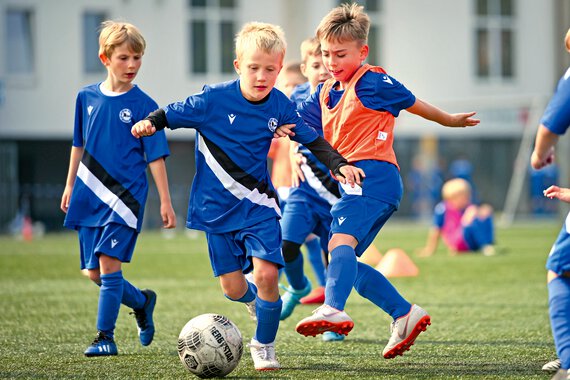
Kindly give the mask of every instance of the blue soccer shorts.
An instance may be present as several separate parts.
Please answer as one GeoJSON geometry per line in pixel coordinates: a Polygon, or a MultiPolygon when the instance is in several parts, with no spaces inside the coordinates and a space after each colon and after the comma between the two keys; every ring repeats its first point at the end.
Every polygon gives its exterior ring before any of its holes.
{"type": "Polygon", "coordinates": [[[248,273],[253,269],[252,258],[255,257],[274,263],[280,268],[284,266],[284,261],[281,250],[282,238],[280,225],[277,218],[272,218],[241,230],[218,234],[212,233],[206,233],[211,266],[215,277],[240,270],[244,273],[248,273]]]}
{"type": "Polygon", "coordinates": [[[100,254],[104,254],[108,256],[113,257],[124,263],[130,262],[134,251],[138,235],[137,231],[125,225],[114,223],[110,223],[105,226],[99,227],[87,227],[79,226],[78,231],[80,247],[80,261],[81,269],[95,269],[99,268],[99,258],[100,254]]]}
{"type": "Polygon", "coordinates": [[[368,247],[374,240],[380,230],[386,222],[397,209],[395,205],[374,198],[358,195],[349,195],[343,194],[342,198],[332,207],[331,212],[333,219],[331,227],[331,235],[338,233],[348,234],[357,239],[358,243],[355,249],[357,256],[361,256],[368,247]]]}
{"type": "Polygon", "coordinates": [[[325,252],[328,252],[328,241],[332,217],[330,213],[320,213],[305,202],[301,202],[289,201],[283,212],[283,217],[281,221],[281,226],[284,240],[299,244],[303,244],[308,236],[313,233],[320,238],[321,244],[324,248],[325,252]]]}
{"type": "Polygon", "coordinates": [[[561,275],[565,274],[566,272],[570,272],[570,212],[566,218],[561,230],[550,252],[546,265],[547,269],[561,275]]]}
{"type": "Polygon", "coordinates": [[[468,225],[463,227],[463,235],[464,239],[468,246],[471,251],[476,251],[482,248],[483,246],[493,244],[494,242],[494,232],[493,219],[491,215],[487,218],[483,219],[475,218],[472,223],[468,225]]]}

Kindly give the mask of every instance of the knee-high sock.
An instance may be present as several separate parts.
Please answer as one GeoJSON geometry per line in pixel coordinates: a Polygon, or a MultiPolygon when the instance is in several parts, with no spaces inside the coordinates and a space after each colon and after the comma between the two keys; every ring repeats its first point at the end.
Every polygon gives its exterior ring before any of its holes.
{"type": "Polygon", "coordinates": [[[357,273],[357,261],[355,251],[352,247],[345,245],[341,245],[332,250],[331,255],[331,260],[328,268],[326,289],[325,290],[325,304],[333,307],[339,310],[344,310],[348,296],[349,296],[355,281],[357,273]]]}
{"type": "Polygon", "coordinates": [[[97,322],[97,329],[112,337],[114,333],[115,326],[119,311],[123,294],[123,286],[124,282],[121,270],[113,273],[101,275],[101,285],[99,299],[97,322]]]}
{"type": "Polygon", "coordinates": [[[296,290],[301,290],[307,287],[307,280],[304,274],[304,264],[303,257],[300,253],[294,260],[285,263],[285,273],[288,281],[291,287],[296,290]]]}
{"type": "MultiPolygon", "coordinates": [[[[146,301],[146,298],[139,288],[136,287],[129,282],[125,279],[123,279],[123,294],[121,302],[124,305],[133,309],[139,309],[143,307],[146,301]]],[[[95,283],[97,286],[101,287],[101,283],[95,283]]]]}
{"type": "Polygon", "coordinates": [[[225,295],[228,299],[235,302],[239,302],[243,303],[250,302],[256,299],[257,293],[257,286],[252,283],[248,281],[246,281],[248,285],[248,288],[246,292],[241,298],[237,299],[233,299],[225,295]]]}
{"type": "Polygon", "coordinates": [[[321,246],[319,238],[314,238],[304,243],[307,248],[308,258],[317,279],[318,284],[321,286],[325,286],[326,282],[326,275],[321,246]]]}
{"type": "Polygon", "coordinates": [[[566,369],[570,369],[570,278],[558,277],[548,283],[549,297],[549,311],[552,331],[558,356],[562,364],[561,368],[566,369]]]}
{"type": "Polygon", "coordinates": [[[412,305],[402,297],[393,285],[378,271],[366,264],[358,262],[358,272],[354,287],[359,294],[372,302],[391,316],[394,320],[407,314],[410,310],[412,305]]]}
{"type": "Polygon", "coordinates": [[[256,301],[257,327],[255,332],[254,339],[263,344],[266,344],[274,342],[277,334],[282,306],[282,301],[280,297],[276,302],[265,301],[258,297],[257,296],[256,301]]]}

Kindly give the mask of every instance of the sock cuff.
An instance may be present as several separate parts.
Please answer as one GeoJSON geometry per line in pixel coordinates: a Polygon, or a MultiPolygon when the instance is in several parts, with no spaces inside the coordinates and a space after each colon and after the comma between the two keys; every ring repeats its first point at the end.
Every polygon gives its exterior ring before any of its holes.
{"type": "Polygon", "coordinates": [[[333,253],[338,255],[339,254],[345,255],[350,254],[355,255],[355,249],[348,245],[339,245],[330,252],[332,256],[333,253]]]}
{"type": "Polygon", "coordinates": [[[123,277],[122,270],[119,270],[119,271],[111,273],[106,274],[102,274],[100,275],[101,281],[109,281],[123,279],[123,277]]]}

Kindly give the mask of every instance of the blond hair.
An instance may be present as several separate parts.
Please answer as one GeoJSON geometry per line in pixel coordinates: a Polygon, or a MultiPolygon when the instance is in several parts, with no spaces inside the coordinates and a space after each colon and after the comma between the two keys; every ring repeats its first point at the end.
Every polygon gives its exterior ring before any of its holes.
{"type": "Polygon", "coordinates": [[[251,22],[244,25],[240,31],[236,36],[235,41],[236,57],[239,59],[245,51],[257,50],[258,49],[266,53],[278,53],[284,56],[286,51],[286,44],[284,30],[279,26],[267,23],[255,22],[251,22]]]}
{"type": "Polygon", "coordinates": [[[103,22],[101,25],[101,30],[99,36],[99,55],[103,54],[107,57],[110,58],[116,47],[126,42],[129,49],[133,52],[139,54],[144,54],[146,47],[146,42],[138,28],[129,23],[109,20],[103,22]]]}
{"type": "Polygon", "coordinates": [[[471,193],[471,186],[467,180],[460,178],[455,178],[445,182],[442,188],[442,197],[444,200],[448,200],[456,196],[461,194],[470,195],[471,193]]]}
{"type": "Polygon", "coordinates": [[[302,62],[306,63],[309,57],[316,56],[321,56],[321,48],[320,41],[316,37],[312,37],[307,39],[302,42],[300,47],[302,62]]]}
{"type": "Polygon", "coordinates": [[[356,41],[361,45],[365,45],[367,42],[370,24],[370,20],[367,14],[363,11],[364,7],[355,3],[349,4],[346,3],[331,10],[321,21],[317,28],[316,35],[320,41],[333,41],[337,42],[356,41]]]}

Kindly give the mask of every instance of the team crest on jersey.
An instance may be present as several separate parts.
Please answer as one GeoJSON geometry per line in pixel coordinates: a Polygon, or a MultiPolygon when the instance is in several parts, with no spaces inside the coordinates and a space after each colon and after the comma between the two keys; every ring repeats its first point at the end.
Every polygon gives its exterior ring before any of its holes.
{"type": "Polygon", "coordinates": [[[123,109],[119,112],[119,117],[121,121],[125,123],[129,123],[131,122],[132,114],[131,110],[127,108],[123,109]]]}
{"type": "Polygon", "coordinates": [[[278,124],[278,120],[275,118],[270,118],[268,122],[268,127],[271,132],[275,132],[275,131],[277,128],[278,124]]]}

